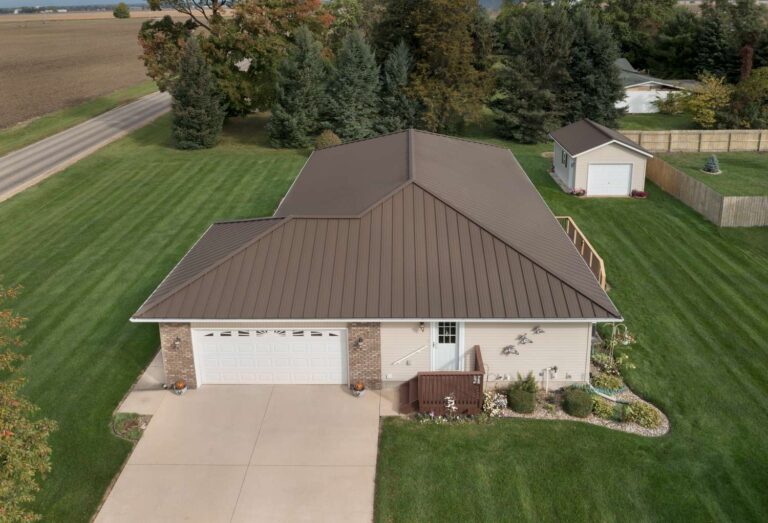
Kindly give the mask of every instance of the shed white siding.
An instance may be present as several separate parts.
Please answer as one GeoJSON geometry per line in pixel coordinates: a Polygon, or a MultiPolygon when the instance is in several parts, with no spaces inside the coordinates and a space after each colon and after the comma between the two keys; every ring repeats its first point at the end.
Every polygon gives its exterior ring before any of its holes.
{"type": "Polygon", "coordinates": [[[576,158],[575,173],[575,188],[587,189],[588,185],[588,176],[590,164],[632,164],[632,177],[630,190],[644,191],[646,163],[647,157],[618,144],[612,143],[584,153],[576,158]]]}

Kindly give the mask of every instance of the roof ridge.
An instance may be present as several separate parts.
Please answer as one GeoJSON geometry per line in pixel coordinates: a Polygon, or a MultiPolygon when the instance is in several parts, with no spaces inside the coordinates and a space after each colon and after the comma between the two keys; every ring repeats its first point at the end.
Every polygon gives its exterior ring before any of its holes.
{"type": "Polygon", "coordinates": [[[453,135],[446,135],[430,131],[412,128],[413,132],[424,134],[441,137],[469,143],[473,144],[480,145],[502,149],[508,149],[507,147],[500,145],[482,141],[453,135]]]}
{"type": "MultiPolygon", "coordinates": [[[[166,300],[174,294],[210,272],[217,267],[241,252],[281,226],[286,222],[290,221],[293,217],[289,216],[287,217],[273,218],[279,222],[259,233],[253,238],[247,241],[236,249],[219,258],[213,263],[209,265],[202,270],[170,289],[155,297],[153,293],[142,305],[139,309],[140,312],[145,306],[151,304],[148,310],[150,310],[166,300]]],[[[212,224],[193,246],[169,273],[163,281],[165,281],[191,252],[194,248],[210,230],[216,224],[212,224]]]]}
{"type": "MultiPolygon", "coordinates": [[[[447,206],[494,237],[526,259],[560,281],[563,284],[573,289],[591,302],[611,313],[605,306],[598,303],[582,290],[559,275],[549,267],[549,265],[542,262],[517,246],[504,239],[500,234],[482,223],[482,222],[466,213],[425,187],[414,181],[413,183],[421,189],[447,206]]],[[[607,298],[616,311],[617,310],[610,297],[607,298]]],[[[577,251],[578,258],[586,265],[586,263],[577,251]]],[[[554,218],[554,216],[548,206],[547,208],[554,218]]]]}
{"type": "Polygon", "coordinates": [[[340,147],[346,145],[367,141],[373,140],[375,139],[407,132],[410,129],[400,129],[402,130],[393,131],[369,137],[356,139],[337,144],[327,146],[320,149],[312,149],[312,152],[317,152],[329,149],[340,147]]]}

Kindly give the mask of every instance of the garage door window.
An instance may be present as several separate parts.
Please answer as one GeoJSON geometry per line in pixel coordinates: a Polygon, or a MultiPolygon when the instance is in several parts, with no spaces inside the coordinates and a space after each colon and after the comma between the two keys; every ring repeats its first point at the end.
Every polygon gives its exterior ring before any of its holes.
{"type": "Polygon", "coordinates": [[[193,340],[195,351],[195,360],[201,384],[345,384],[347,367],[345,337],[340,336],[344,331],[295,329],[249,329],[229,330],[193,329],[193,340]]]}

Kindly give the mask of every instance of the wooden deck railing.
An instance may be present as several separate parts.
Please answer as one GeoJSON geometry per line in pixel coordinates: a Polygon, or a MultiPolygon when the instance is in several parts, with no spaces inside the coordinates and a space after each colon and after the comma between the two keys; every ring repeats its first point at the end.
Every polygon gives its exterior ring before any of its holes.
{"type": "Polygon", "coordinates": [[[474,365],[472,371],[443,371],[421,372],[417,373],[418,401],[418,410],[422,413],[428,413],[432,412],[436,415],[443,415],[445,411],[445,398],[450,395],[454,396],[458,414],[464,414],[473,415],[481,412],[483,403],[483,392],[485,371],[480,346],[474,346],[474,365]]]}
{"type": "Polygon", "coordinates": [[[604,263],[602,259],[570,216],[560,216],[555,217],[565,230],[568,236],[576,247],[603,289],[606,289],[606,275],[604,263]]]}

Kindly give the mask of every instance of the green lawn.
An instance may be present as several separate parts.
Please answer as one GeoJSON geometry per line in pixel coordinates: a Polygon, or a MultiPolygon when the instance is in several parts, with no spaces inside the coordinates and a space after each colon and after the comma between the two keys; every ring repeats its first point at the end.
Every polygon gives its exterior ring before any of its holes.
{"type": "Polygon", "coordinates": [[[385,420],[381,434],[376,496],[377,521],[765,521],[768,505],[768,303],[768,229],[719,229],[650,183],[648,200],[580,199],[563,194],[546,173],[549,161],[539,155],[550,146],[512,146],[513,150],[555,213],[572,216],[605,260],[612,296],[639,341],[631,356],[638,367],[626,376],[632,388],[662,408],[671,417],[672,433],[659,439],[649,439],[573,422],[505,420],[488,425],[438,426],[385,420]]]}
{"type": "Polygon", "coordinates": [[[19,311],[30,319],[24,335],[31,358],[26,364],[27,394],[42,407],[43,414],[57,420],[60,427],[53,437],[53,474],[45,481],[36,506],[46,521],[69,522],[88,521],[130,450],[130,443],[113,436],[109,428],[113,410],[151,358],[159,344],[156,325],[129,323],[128,318],[213,220],[270,215],[305,160],[305,152],[276,151],[263,147],[262,134],[253,130],[264,122],[255,119],[230,125],[224,144],[211,151],[181,152],[166,147],[169,136],[167,116],[153,124],[105,148],[63,172],[0,204],[0,273],[4,284],[21,283],[26,290],[17,303],[19,311]]]}
{"type": "MultiPolygon", "coordinates": [[[[590,200],[565,196],[546,173],[549,160],[540,156],[550,146],[514,146],[515,151],[555,213],[572,215],[605,259],[613,297],[640,341],[633,356],[638,368],[627,375],[631,385],[670,414],[673,426],[670,436],[651,440],[579,424],[512,420],[487,426],[437,427],[386,421],[382,434],[376,499],[377,517],[381,521],[470,520],[492,519],[573,520],[763,519],[768,510],[764,487],[768,479],[768,330],[768,229],[719,230],[682,204],[650,185],[650,200],[590,200]]],[[[26,393],[61,425],[53,438],[53,473],[45,482],[36,506],[46,521],[87,521],[131,448],[109,432],[112,411],[159,346],[156,326],[128,323],[128,318],[212,220],[269,215],[306,159],[305,152],[266,149],[259,119],[230,123],[224,144],[210,151],[182,152],[168,148],[168,117],[163,118],[0,205],[0,273],[5,284],[22,283],[26,288],[17,308],[31,320],[25,334],[29,354],[26,393]]]]}
{"type": "Polygon", "coordinates": [[[57,111],[5,129],[0,130],[0,156],[23,147],[81,123],[102,113],[158,90],[153,81],[147,81],[140,84],[122,89],[108,95],[91,100],[82,104],[57,111]]]}
{"type": "Polygon", "coordinates": [[[748,152],[734,152],[732,153],[717,153],[721,171],[721,175],[713,175],[703,172],[702,169],[711,153],[688,153],[668,154],[662,155],[664,160],[724,195],[741,196],[768,195],[768,153],[748,152]]]}
{"type": "Polygon", "coordinates": [[[619,121],[619,128],[629,130],[682,130],[697,129],[698,127],[689,114],[671,114],[654,113],[650,114],[625,114],[619,121]]]}

